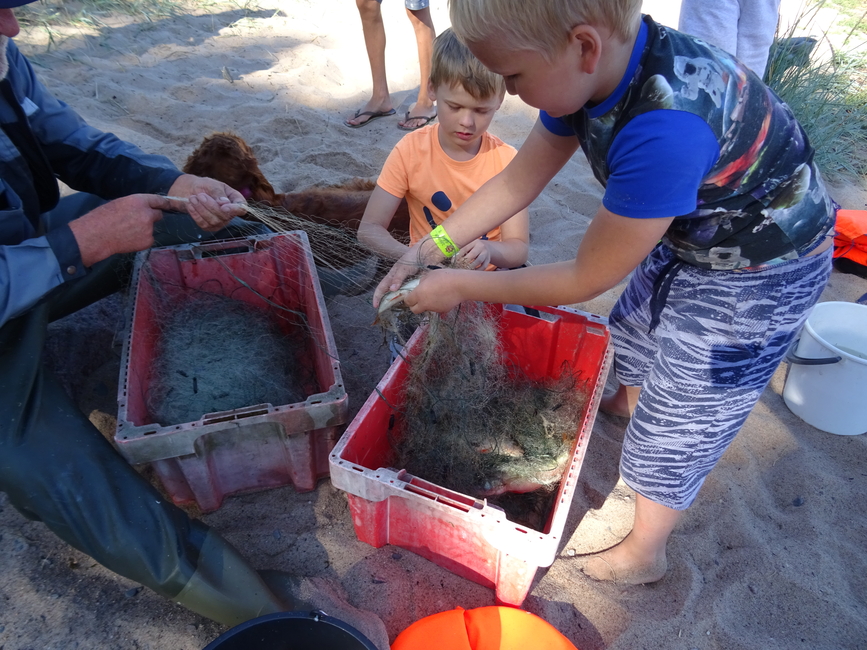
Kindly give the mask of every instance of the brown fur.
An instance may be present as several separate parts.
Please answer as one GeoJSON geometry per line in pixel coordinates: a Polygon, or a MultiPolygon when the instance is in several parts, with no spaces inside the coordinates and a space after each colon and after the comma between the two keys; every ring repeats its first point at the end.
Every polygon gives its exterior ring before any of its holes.
{"type": "MultiPolygon", "coordinates": [[[[282,208],[296,216],[306,218],[316,223],[332,225],[356,231],[375,185],[372,181],[359,178],[352,179],[343,184],[330,186],[313,186],[295,193],[276,193],[261,171],[254,153],[247,143],[237,135],[229,132],[222,132],[206,136],[198,148],[187,158],[183,172],[216,179],[241,192],[248,200],[264,203],[274,208],[282,208]]],[[[409,221],[408,207],[403,200],[388,229],[394,236],[402,241],[408,241],[409,221]]]]}
{"type": "Polygon", "coordinates": [[[278,205],[277,196],[272,186],[265,178],[259,167],[255,154],[246,142],[235,134],[224,132],[205,137],[201,144],[188,158],[183,168],[185,173],[216,179],[241,192],[248,200],[265,203],[274,206],[278,205]]]}

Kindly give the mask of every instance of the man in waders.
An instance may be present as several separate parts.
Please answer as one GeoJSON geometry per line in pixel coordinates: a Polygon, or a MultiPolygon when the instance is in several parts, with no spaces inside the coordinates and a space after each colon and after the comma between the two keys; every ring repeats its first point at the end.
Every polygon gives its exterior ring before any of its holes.
{"type": "Polygon", "coordinates": [[[213,237],[241,212],[242,195],[220,182],[181,173],[167,158],[145,154],[134,146],[87,125],[74,111],[48,93],[12,40],[20,31],[13,9],[34,0],[0,0],[0,257],[0,489],[25,517],[43,522],[59,537],[116,573],[136,581],[198,613],[226,625],[287,609],[244,558],[217,533],[168,502],[111,447],[41,363],[48,322],[73,312],[125,286],[135,252],[157,243],[165,245],[213,237]],[[60,200],[56,177],[81,192],[60,200]],[[159,194],[181,197],[187,202],[172,201],[159,194]],[[166,212],[179,209],[189,215],[166,212]]]}

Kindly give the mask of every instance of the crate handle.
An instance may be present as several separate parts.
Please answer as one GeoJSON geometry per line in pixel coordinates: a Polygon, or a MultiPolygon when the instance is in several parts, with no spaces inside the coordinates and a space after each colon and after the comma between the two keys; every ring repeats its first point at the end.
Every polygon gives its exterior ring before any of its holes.
{"type": "Polygon", "coordinates": [[[551,312],[543,308],[528,306],[524,306],[509,304],[503,306],[503,310],[531,317],[540,320],[548,322],[556,322],[560,320],[560,316],[551,312]]]}
{"type": "Polygon", "coordinates": [[[472,508],[460,502],[454,501],[434,492],[429,491],[414,485],[411,483],[407,483],[404,488],[406,491],[418,494],[438,503],[441,503],[459,510],[463,512],[469,512],[472,508]]]}
{"type": "Polygon", "coordinates": [[[222,240],[218,242],[190,245],[190,251],[193,259],[202,259],[210,257],[215,257],[227,255],[246,254],[254,251],[256,242],[253,240],[245,238],[222,240]]]}
{"type": "Polygon", "coordinates": [[[269,404],[259,404],[232,410],[208,414],[202,421],[202,426],[223,422],[227,422],[240,419],[268,414],[271,408],[269,404]]]}
{"type": "Polygon", "coordinates": [[[403,488],[407,491],[415,493],[440,503],[447,505],[465,512],[475,509],[480,510],[484,509],[484,504],[476,499],[472,499],[433,484],[408,474],[404,471],[398,477],[407,482],[403,488]]]}

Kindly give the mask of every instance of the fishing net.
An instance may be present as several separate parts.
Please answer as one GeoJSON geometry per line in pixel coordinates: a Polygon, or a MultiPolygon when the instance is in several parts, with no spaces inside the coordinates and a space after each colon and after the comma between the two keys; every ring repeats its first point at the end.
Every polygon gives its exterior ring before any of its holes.
{"type": "MultiPolygon", "coordinates": [[[[541,529],[572,451],[586,396],[582,386],[566,366],[555,379],[531,381],[510,359],[501,342],[496,310],[486,304],[466,302],[448,314],[413,315],[399,304],[375,316],[383,346],[382,366],[355,362],[352,353],[340,353],[343,374],[364,376],[358,384],[367,386],[366,398],[396,353],[410,366],[402,403],[396,405],[403,426],[391,434],[395,465],[422,479],[500,505],[513,521],[541,529]],[[424,336],[409,354],[404,346],[418,325],[426,324],[424,336]]],[[[164,321],[148,403],[150,411],[165,422],[191,421],[206,413],[260,403],[284,404],[302,400],[309,394],[310,373],[302,362],[305,339],[311,340],[302,316],[289,310],[263,310],[220,290],[217,296],[188,295],[181,298],[184,306],[164,321]]],[[[316,223],[274,208],[250,204],[247,217],[267,225],[275,233],[304,230],[325,290],[344,302],[343,314],[356,320],[360,312],[375,315],[370,305],[372,288],[392,263],[360,245],[353,229],[336,224],[316,223]]],[[[428,271],[419,264],[418,274],[428,271]]]]}
{"type": "Polygon", "coordinates": [[[149,411],[155,420],[166,425],[196,421],[204,415],[265,403],[280,405],[303,401],[307,396],[304,386],[305,365],[298,363],[304,349],[304,330],[297,327],[290,332],[281,330],[271,313],[252,307],[243,301],[205,292],[193,292],[186,300],[179,300],[173,310],[164,307],[170,315],[162,326],[147,403],[149,411]]]}
{"type": "Polygon", "coordinates": [[[238,242],[204,243],[169,256],[159,249],[149,251],[140,266],[138,309],[147,309],[147,317],[137,319],[145,324],[145,341],[137,338],[141,358],[136,358],[136,390],[134,424],[156,423],[164,427],[196,422],[203,417],[257,405],[281,406],[295,404],[330,388],[329,373],[318,366],[340,359],[343,370],[355,368],[357,393],[370,392],[389,365],[387,353],[381,355],[381,363],[355,363],[349,354],[339,354],[327,346],[326,335],[307,316],[311,305],[318,310],[309,273],[299,271],[310,267],[301,256],[301,241],[279,242],[269,235],[307,231],[305,247],[312,253],[321,285],[327,294],[351,303],[342,309],[346,317],[356,319],[359,312],[371,314],[364,331],[344,329],[343,349],[356,347],[373,334],[373,348],[384,341],[383,335],[369,325],[374,316],[369,295],[374,279],[380,274],[380,259],[358,243],[354,231],[339,224],[317,223],[264,205],[249,205],[247,221],[234,220],[229,232],[238,242]],[[269,245],[280,250],[268,255],[269,245]]]}
{"type": "Polygon", "coordinates": [[[135,315],[136,344],[130,361],[131,389],[136,392],[130,403],[145,403],[147,414],[134,407],[136,424],[153,423],[168,426],[194,422],[207,415],[263,404],[278,406],[302,402],[320,389],[322,335],[308,316],[313,291],[309,268],[302,263],[307,254],[298,236],[264,242],[261,236],[244,241],[203,244],[199,250],[177,249],[152,249],[140,260],[135,315]]]}
{"type": "Polygon", "coordinates": [[[482,303],[466,302],[447,314],[431,314],[422,340],[404,358],[409,367],[402,403],[403,432],[394,441],[398,467],[436,484],[488,501],[502,508],[513,521],[541,530],[571,454],[586,399],[584,388],[567,365],[556,378],[540,380],[527,377],[503,349],[496,312],[482,303]]]}

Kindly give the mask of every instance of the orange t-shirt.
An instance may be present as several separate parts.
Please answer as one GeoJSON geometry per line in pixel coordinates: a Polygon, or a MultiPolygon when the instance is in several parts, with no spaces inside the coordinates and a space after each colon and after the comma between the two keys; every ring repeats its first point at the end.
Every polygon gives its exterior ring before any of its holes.
{"type": "MultiPolygon", "coordinates": [[[[439,123],[409,133],[400,140],[388,157],[376,183],[388,193],[400,198],[406,198],[410,214],[410,232],[411,244],[415,244],[445,220],[488,180],[504,169],[517,153],[515,149],[487,132],[482,135],[480,151],[469,161],[455,161],[444,152],[438,141],[439,123]]],[[[500,228],[496,227],[486,235],[489,240],[500,241],[500,228]]]]}

